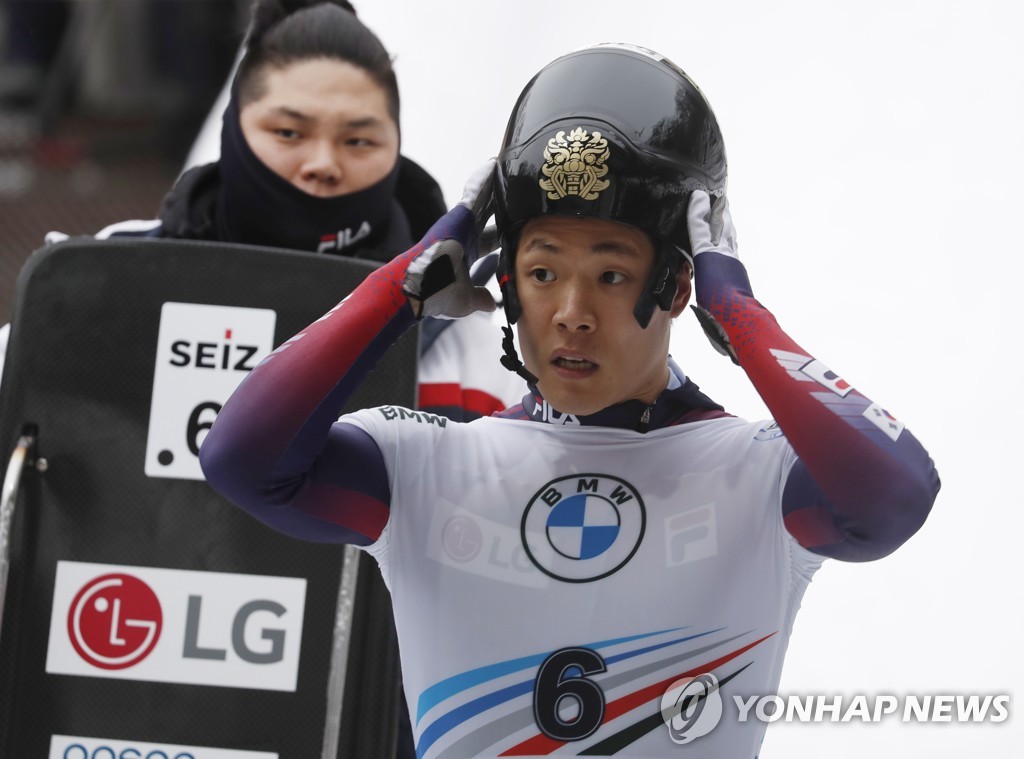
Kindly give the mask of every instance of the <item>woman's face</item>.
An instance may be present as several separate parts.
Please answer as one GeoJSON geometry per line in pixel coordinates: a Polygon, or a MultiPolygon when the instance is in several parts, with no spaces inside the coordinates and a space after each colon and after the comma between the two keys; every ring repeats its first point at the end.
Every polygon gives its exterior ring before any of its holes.
{"type": "Polygon", "coordinates": [[[398,127],[389,112],[387,93],[360,67],[333,59],[320,58],[297,62],[281,68],[267,70],[264,76],[264,93],[262,97],[245,105],[240,112],[241,129],[252,151],[271,170],[298,188],[313,196],[330,197],[350,194],[374,185],[388,175],[396,164],[399,148],[398,127]]]}

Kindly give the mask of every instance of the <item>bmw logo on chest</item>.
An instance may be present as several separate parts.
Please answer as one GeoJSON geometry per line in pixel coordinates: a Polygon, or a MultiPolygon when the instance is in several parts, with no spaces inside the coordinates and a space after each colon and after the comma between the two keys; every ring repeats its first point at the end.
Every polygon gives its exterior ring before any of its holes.
{"type": "Polygon", "coordinates": [[[529,558],[539,570],[558,580],[569,582],[590,582],[609,576],[625,565],[639,548],[645,531],[645,508],[639,493],[632,485],[617,477],[597,474],[576,474],[552,480],[539,489],[526,506],[521,525],[523,545],[529,558]]]}

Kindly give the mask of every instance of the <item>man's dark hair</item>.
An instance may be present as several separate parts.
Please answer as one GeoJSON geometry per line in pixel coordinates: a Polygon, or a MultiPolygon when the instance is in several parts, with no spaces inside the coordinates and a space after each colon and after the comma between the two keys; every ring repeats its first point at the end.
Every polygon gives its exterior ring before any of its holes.
{"type": "Polygon", "coordinates": [[[234,84],[239,108],[261,98],[265,91],[265,75],[268,69],[279,69],[296,62],[321,58],[331,59],[349,63],[363,69],[386,92],[389,112],[397,126],[399,122],[399,97],[397,81],[390,56],[377,36],[358,19],[351,4],[343,0],[256,0],[253,5],[250,25],[246,38],[244,56],[237,71],[234,84]]]}

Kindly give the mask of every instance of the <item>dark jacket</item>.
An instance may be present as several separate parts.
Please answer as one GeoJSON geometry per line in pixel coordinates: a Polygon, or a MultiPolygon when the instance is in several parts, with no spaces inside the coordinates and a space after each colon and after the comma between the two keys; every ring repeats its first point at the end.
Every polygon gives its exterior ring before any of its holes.
{"type": "MultiPolygon", "coordinates": [[[[132,222],[114,224],[102,231],[98,237],[131,236],[220,241],[216,222],[216,207],[221,179],[215,162],[191,168],[183,174],[165,197],[157,219],[148,225],[132,222]]],[[[394,197],[397,205],[387,234],[383,240],[372,246],[356,244],[344,251],[344,255],[383,262],[387,261],[408,248],[423,236],[429,228],[446,210],[443,194],[439,185],[429,173],[409,158],[400,155],[398,182],[394,197]]]]}

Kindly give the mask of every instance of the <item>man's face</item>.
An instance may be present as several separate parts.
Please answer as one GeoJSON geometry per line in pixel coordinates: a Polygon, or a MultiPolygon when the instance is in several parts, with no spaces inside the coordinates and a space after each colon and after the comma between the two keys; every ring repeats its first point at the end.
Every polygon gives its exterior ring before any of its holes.
{"type": "Polygon", "coordinates": [[[679,288],[671,311],[656,310],[647,328],[641,328],[633,313],[655,261],[655,254],[648,235],[636,228],[608,221],[572,217],[546,216],[528,221],[520,235],[515,264],[516,285],[523,310],[516,326],[526,367],[538,378],[538,389],[559,412],[586,415],[632,398],[651,403],[667,385],[667,365],[671,320],[684,309],[690,293],[689,273],[683,270],[677,278],[679,288]]]}
{"type": "Polygon", "coordinates": [[[399,145],[398,128],[389,112],[386,92],[362,68],[335,60],[322,58],[298,62],[279,69],[270,69],[265,73],[263,97],[244,106],[240,114],[241,129],[252,151],[271,170],[308,194],[323,197],[347,195],[374,185],[390,173],[397,161],[399,145]]]}

